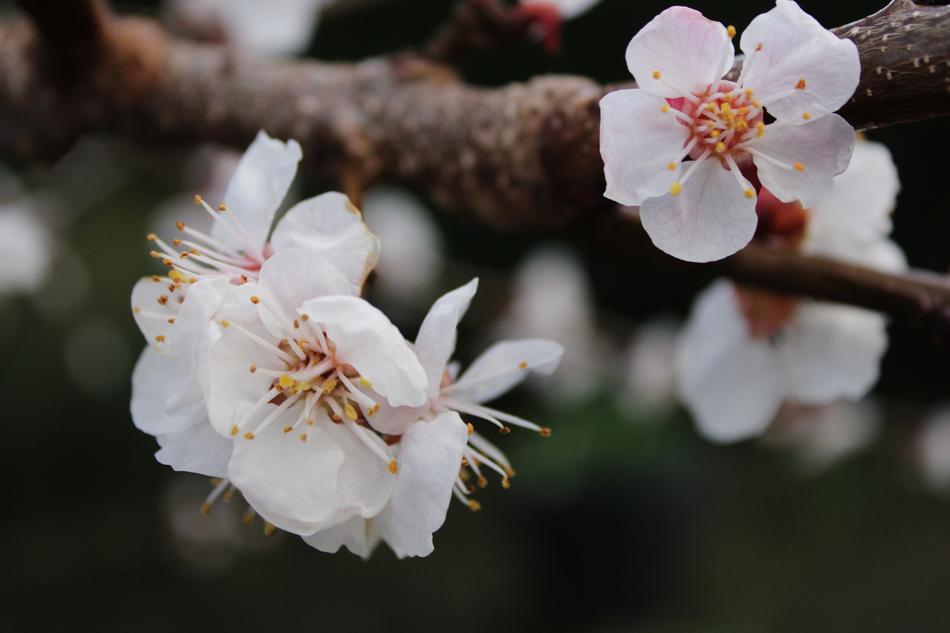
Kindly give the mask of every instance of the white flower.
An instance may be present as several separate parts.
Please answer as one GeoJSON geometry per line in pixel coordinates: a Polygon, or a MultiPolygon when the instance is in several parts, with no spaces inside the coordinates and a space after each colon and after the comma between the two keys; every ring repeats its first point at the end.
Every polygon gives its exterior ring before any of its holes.
{"type": "Polygon", "coordinates": [[[917,440],[917,454],[925,481],[933,490],[943,493],[950,491],[950,409],[945,407],[935,411],[928,416],[923,425],[917,440]]]}
{"type": "Polygon", "coordinates": [[[385,540],[398,556],[425,556],[433,551],[432,534],[443,524],[452,493],[475,511],[480,505],[468,496],[474,488],[465,482],[472,477],[480,487],[488,484],[484,474],[491,470],[500,476],[505,487],[514,472],[503,453],[462,421],[460,414],[467,414],[486,420],[507,432],[506,424],[531,429],[546,437],[550,431],[523,419],[483,406],[482,402],[496,398],[526,378],[531,371],[549,375],[556,367],[564,350],[557,343],[531,339],[501,342],[488,349],[456,380],[448,362],[455,349],[457,324],[466,311],[477,288],[477,279],[449,293],[435,302],[425,319],[416,338],[415,350],[428,378],[427,402],[417,407],[385,407],[367,421],[380,432],[401,438],[394,445],[399,462],[399,469],[390,500],[380,514],[367,521],[354,520],[329,530],[321,530],[304,540],[322,551],[335,552],[343,545],[355,553],[366,557],[380,539],[385,540]],[[460,464],[470,469],[460,473],[460,464]]]}
{"type": "Polygon", "coordinates": [[[426,399],[426,375],[408,344],[381,312],[353,294],[358,290],[327,259],[302,249],[291,249],[274,255],[263,264],[259,283],[247,282],[225,297],[218,310],[221,335],[209,350],[205,397],[211,425],[222,437],[233,439],[234,445],[227,473],[229,479],[263,518],[281,528],[304,536],[355,517],[369,518],[377,514],[388,499],[398,467],[391,448],[366,425],[385,403],[392,407],[422,405],[426,399]]]}
{"type": "Polygon", "coordinates": [[[228,40],[238,48],[264,54],[290,54],[302,52],[309,44],[316,29],[320,10],[327,0],[172,0],[172,10],[183,15],[186,20],[203,24],[210,22],[223,28],[228,40]]]}
{"type": "MultiPolygon", "coordinates": [[[[677,363],[680,395],[694,415],[701,434],[714,441],[734,441],[756,435],[765,429],[784,400],[817,406],[840,399],[859,400],[877,381],[880,360],[887,347],[886,322],[881,315],[861,309],[769,294],[718,281],[699,296],[681,340],[677,363]]],[[[856,151],[857,159],[847,174],[836,181],[837,191],[818,201],[810,210],[801,211],[804,234],[788,238],[800,249],[846,259],[859,257],[864,264],[896,271],[905,266],[899,248],[885,237],[891,226],[886,218],[893,207],[897,186],[881,182],[891,158],[881,146],[861,142],[856,151]],[[860,210],[837,207],[861,196],[866,206],[860,210]]],[[[771,210],[766,203],[761,210],[767,218],[771,210]]],[[[787,212],[790,205],[779,205],[778,211],[787,212]]]]}
{"type": "Polygon", "coordinates": [[[662,12],[633,37],[626,51],[627,66],[638,82],[638,89],[612,91],[601,100],[601,148],[607,184],[605,196],[624,205],[639,205],[643,225],[657,247],[678,258],[703,263],[733,254],[747,244],[756,230],[755,191],[749,180],[753,167],[761,183],[783,202],[799,200],[808,208],[831,189],[832,178],[847,167],[855,137],[850,124],[832,113],[844,104],[858,85],[860,65],[855,45],[832,34],[790,0],[777,0],[775,8],[753,19],[739,41],[745,58],[738,82],[721,79],[735,61],[731,40],[735,32],[691,9],[675,6],[662,12]],[[766,126],[765,113],[777,120],[766,126]]]}
{"type": "Polygon", "coordinates": [[[668,406],[674,402],[676,389],[675,351],[679,326],[670,319],[661,318],[649,322],[638,328],[627,352],[627,372],[623,400],[631,409],[655,412],[668,406]]]}
{"type": "Polygon", "coordinates": [[[38,290],[46,279],[51,266],[53,246],[52,238],[38,219],[25,207],[11,205],[0,207],[0,249],[4,254],[4,262],[0,270],[0,295],[11,293],[32,293],[38,290]]]}
{"type": "Polygon", "coordinates": [[[411,301],[425,295],[427,301],[433,297],[426,294],[441,274],[443,265],[443,248],[441,236],[436,225],[418,200],[406,191],[387,187],[377,187],[364,196],[362,204],[364,217],[367,224],[385,246],[381,251],[375,271],[374,286],[379,288],[387,297],[398,297],[405,301],[411,301]]]}
{"type": "Polygon", "coordinates": [[[555,247],[545,247],[529,255],[516,269],[511,300],[497,328],[500,338],[530,336],[558,341],[566,349],[562,369],[538,387],[540,394],[560,402],[579,398],[589,394],[602,383],[607,371],[595,321],[593,298],[587,277],[580,261],[569,251],[555,247]]]}
{"type": "Polygon", "coordinates": [[[599,0],[521,0],[522,5],[528,7],[548,7],[554,10],[562,20],[569,20],[578,17],[588,11],[601,1],[599,0]]]}

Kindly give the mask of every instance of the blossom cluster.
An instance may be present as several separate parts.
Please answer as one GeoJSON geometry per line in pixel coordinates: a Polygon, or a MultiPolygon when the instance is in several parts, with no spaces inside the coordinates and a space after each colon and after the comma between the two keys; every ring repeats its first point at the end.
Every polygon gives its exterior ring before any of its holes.
{"type": "Polygon", "coordinates": [[[551,374],[564,352],[556,342],[534,339],[504,341],[491,346],[462,373],[453,361],[457,326],[476,292],[477,279],[444,295],[430,308],[413,343],[408,342],[383,313],[359,295],[382,247],[345,195],[333,192],[307,199],[290,208],[271,229],[276,212],[293,179],[302,153],[298,143],[275,140],[261,132],[239,162],[220,205],[213,207],[197,195],[194,201],[214,219],[210,231],[202,233],[180,221],[177,237],[169,241],[150,233],[154,257],[167,266],[167,274],[142,278],[133,289],[131,310],[148,343],[133,374],[132,416],[137,427],[158,439],[157,460],[175,469],[220,478],[203,509],[239,492],[249,504],[248,520],[259,514],[270,531],[277,528],[299,535],[320,551],[335,552],[342,546],[364,557],[382,540],[399,556],[426,556],[433,550],[432,535],[443,523],[452,495],[477,510],[471,493],[494,473],[506,488],[514,472],[504,454],[462,417],[490,423],[505,433],[514,425],[548,436],[549,429],[484,405],[533,373],[551,374]]]}

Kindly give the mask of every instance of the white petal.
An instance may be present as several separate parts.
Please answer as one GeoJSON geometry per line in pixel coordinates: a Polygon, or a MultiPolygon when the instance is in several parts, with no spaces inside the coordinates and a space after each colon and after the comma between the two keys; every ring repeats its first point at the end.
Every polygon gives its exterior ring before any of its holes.
{"type": "Polygon", "coordinates": [[[161,448],[156,454],[157,461],[179,471],[196,473],[210,477],[222,477],[226,476],[233,445],[232,441],[223,437],[213,430],[206,417],[202,422],[177,433],[158,435],[157,439],[161,448]]]}
{"type": "MultiPolygon", "coordinates": [[[[256,249],[263,251],[275,213],[293,181],[302,153],[300,146],[294,139],[286,143],[270,137],[262,129],[243,155],[226,189],[224,202],[246,230],[256,249]]],[[[246,250],[247,246],[228,229],[222,219],[217,219],[212,226],[212,237],[234,248],[246,250]]]]}
{"type": "Polygon", "coordinates": [[[751,437],[760,433],[766,428],[778,410],[783,398],[779,370],[774,352],[768,344],[749,337],[745,321],[739,310],[733,286],[720,280],[699,296],[683,333],[677,356],[680,396],[695,417],[699,432],[710,441],[731,442],[751,437]]]}
{"type": "Polygon", "coordinates": [[[300,248],[294,248],[277,252],[263,264],[260,273],[260,300],[259,309],[261,320],[276,337],[284,337],[297,316],[297,310],[309,299],[332,295],[350,295],[358,293],[358,286],[353,285],[332,263],[320,254],[300,248]]]}
{"type": "Polygon", "coordinates": [[[427,392],[430,398],[436,396],[441,385],[446,367],[455,349],[457,337],[457,325],[468,309],[471,301],[477,290],[478,282],[477,277],[465,285],[447,293],[438,299],[430,309],[419,329],[414,348],[417,356],[426,373],[428,384],[427,392]]]}
{"type": "Polygon", "coordinates": [[[154,348],[148,347],[143,352],[133,371],[132,380],[131,414],[135,426],[141,430],[152,435],[175,433],[186,429],[207,418],[201,391],[194,385],[190,385],[186,377],[180,370],[171,356],[157,352],[154,348]]]}
{"type": "MultiPolygon", "coordinates": [[[[728,171],[715,159],[708,159],[697,167],[690,168],[699,170],[683,185],[680,195],[667,194],[646,200],[640,207],[641,220],[652,241],[661,250],[684,261],[703,262],[718,260],[733,254],[748,244],[754,234],[757,223],[754,200],[746,197],[744,189],[728,171]]],[[[746,188],[752,187],[743,179],[746,188]]]]}
{"type": "Polygon", "coordinates": [[[844,172],[835,178],[832,189],[820,198],[809,210],[809,220],[806,244],[844,236],[861,243],[879,239],[889,234],[892,228],[891,213],[895,208],[900,185],[896,167],[887,148],[882,144],[869,141],[858,141],[855,145],[850,164],[844,172]]]}
{"type": "MultiPolygon", "coordinates": [[[[562,19],[569,20],[579,16],[587,11],[600,2],[600,0],[546,0],[545,4],[550,4],[556,8],[562,19]]],[[[522,4],[529,4],[535,0],[522,0],[522,4]]]]}
{"type": "Polygon", "coordinates": [[[410,426],[427,415],[429,411],[429,407],[392,407],[385,400],[381,398],[376,400],[380,407],[379,411],[368,418],[369,425],[377,432],[396,436],[403,435],[410,426]]]}
{"type": "Polygon", "coordinates": [[[683,91],[700,94],[734,64],[734,53],[731,41],[724,26],[720,23],[709,20],[697,11],[681,6],[674,6],[663,11],[644,27],[633,37],[626,50],[627,65],[640,87],[658,96],[671,98],[681,96],[683,91]],[[654,79],[654,71],[659,71],[660,79],[654,79]]]}
{"type": "Polygon", "coordinates": [[[10,291],[31,292],[38,290],[46,279],[51,268],[54,245],[52,237],[33,210],[16,206],[0,207],[0,250],[3,254],[4,262],[0,270],[0,294],[10,291]]]}
{"type": "Polygon", "coordinates": [[[553,341],[538,339],[523,339],[499,342],[491,346],[478,357],[459,378],[457,382],[442,391],[450,397],[478,403],[493,400],[524,380],[532,372],[549,376],[558,366],[564,351],[561,345],[553,341]]]}
{"type": "MultiPolygon", "coordinates": [[[[374,516],[381,511],[389,499],[396,477],[388,470],[389,462],[381,460],[379,456],[368,448],[346,425],[329,423],[324,426],[332,440],[344,453],[344,461],[338,472],[334,513],[330,520],[336,523],[343,522],[355,516],[366,519],[374,516]]],[[[381,453],[392,455],[392,449],[376,435],[367,433],[366,438],[374,444],[381,453]]]]}
{"type": "Polygon", "coordinates": [[[680,164],[678,158],[689,137],[688,128],[679,122],[671,111],[664,112],[660,109],[667,104],[664,100],[640,89],[630,89],[610,92],[600,100],[601,115],[600,148],[606,181],[605,197],[625,205],[639,205],[644,199],[665,193],[680,174],[680,164]],[[673,171],[668,168],[669,162],[676,163],[673,171]]]}
{"type": "Polygon", "coordinates": [[[352,366],[364,377],[371,382],[374,390],[385,398],[394,406],[420,406],[427,401],[426,393],[427,381],[425,373],[416,356],[395,326],[391,324],[384,314],[361,298],[348,296],[329,296],[306,301],[299,312],[324,327],[328,338],[336,347],[335,355],[339,360],[352,366]]]}
{"type": "Polygon", "coordinates": [[[797,199],[807,208],[812,206],[832,189],[834,176],[842,173],[847,167],[851,157],[855,141],[854,129],[839,115],[831,114],[802,125],[773,124],[766,127],[765,134],[749,143],[749,147],[786,166],[781,166],[761,156],[753,155],[759,179],[764,186],[783,202],[790,202],[797,199]],[[803,171],[794,170],[795,163],[802,163],[803,171]]]}
{"type": "Polygon", "coordinates": [[[756,97],[766,103],[766,109],[776,118],[800,122],[804,112],[816,118],[835,111],[846,103],[858,85],[860,72],[859,56],[855,44],[849,40],[839,38],[824,28],[794,2],[787,0],[778,0],[775,8],[754,18],[741,36],[740,47],[746,55],[745,64],[749,67],[743,70],[743,86],[752,89],[756,97]],[[789,94],[774,101],[768,99],[783,93],[789,94]],[[804,80],[804,88],[796,89],[800,80],[804,80]]]}
{"type": "Polygon", "coordinates": [[[188,285],[185,298],[175,319],[172,349],[176,360],[183,373],[203,386],[206,384],[207,354],[210,347],[220,334],[220,328],[214,319],[223,298],[237,288],[226,279],[215,278],[188,285]]]}
{"type": "Polygon", "coordinates": [[[878,379],[880,361],[887,347],[886,323],[881,315],[868,311],[850,307],[814,302],[802,302],[792,321],[782,334],[778,348],[779,359],[784,373],[789,397],[808,404],[824,404],[840,398],[856,400],[864,396],[878,379]]]}
{"type": "Polygon", "coordinates": [[[361,217],[359,210],[342,193],[330,192],[300,202],[290,209],[277,223],[271,241],[275,253],[290,248],[302,248],[322,256],[333,264],[354,287],[360,288],[377,261],[380,253],[380,240],[371,233],[361,217]]]}
{"type": "Polygon", "coordinates": [[[301,535],[308,535],[323,527],[336,508],[338,473],[345,459],[344,452],[337,446],[327,429],[332,423],[324,415],[318,416],[316,424],[307,428],[307,441],[300,441],[298,432],[284,433],[282,427],[295,421],[292,414],[288,413],[251,440],[238,439],[234,443],[234,452],[228,470],[228,476],[254,509],[265,519],[280,528],[301,535]]]}
{"type": "Polygon", "coordinates": [[[364,558],[368,558],[379,541],[379,537],[372,528],[368,520],[359,517],[355,517],[345,522],[332,527],[322,529],[310,535],[302,537],[305,542],[319,551],[327,553],[336,553],[343,545],[352,553],[364,558]]]}
{"type": "Polygon", "coordinates": [[[432,535],[443,524],[451,497],[451,489],[458,474],[467,438],[467,426],[455,412],[445,412],[431,420],[418,422],[403,436],[399,446],[399,470],[390,502],[376,520],[385,539],[398,557],[415,556],[426,556],[433,551],[432,535]]]}
{"type": "Polygon", "coordinates": [[[185,291],[173,285],[169,278],[157,276],[141,278],[133,288],[131,299],[133,317],[137,325],[150,346],[165,354],[171,351],[173,324],[185,296],[185,291]]]}

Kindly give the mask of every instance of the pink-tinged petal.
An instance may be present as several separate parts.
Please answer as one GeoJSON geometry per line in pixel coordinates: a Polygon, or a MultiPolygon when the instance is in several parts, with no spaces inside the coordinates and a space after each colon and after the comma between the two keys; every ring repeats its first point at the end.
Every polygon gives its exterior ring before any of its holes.
{"type": "Polygon", "coordinates": [[[308,535],[324,527],[336,509],[338,473],[345,459],[344,452],[337,446],[328,430],[333,423],[324,415],[318,415],[316,423],[306,428],[307,441],[300,440],[300,432],[283,433],[283,427],[296,421],[292,412],[288,412],[252,440],[240,438],[234,441],[234,451],[228,470],[228,477],[242,493],[252,508],[265,519],[279,528],[300,535],[308,535]]]}
{"type": "Polygon", "coordinates": [[[170,278],[157,276],[141,278],[132,289],[131,304],[134,320],[150,346],[163,353],[171,352],[173,326],[181,305],[185,298],[185,292],[182,288],[174,286],[170,278]]]}
{"type": "Polygon", "coordinates": [[[368,432],[364,434],[366,440],[376,446],[376,452],[369,449],[354,433],[353,429],[344,424],[331,424],[326,425],[326,430],[334,443],[343,451],[345,458],[337,474],[337,481],[334,513],[330,520],[335,523],[344,522],[353,517],[370,518],[379,513],[388,501],[396,478],[389,470],[390,461],[383,461],[377,453],[392,455],[392,449],[376,435],[368,432]]]}
{"type": "Polygon", "coordinates": [[[869,141],[858,141],[855,145],[850,163],[845,171],[835,178],[832,189],[820,198],[809,210],[809,221],[806,242],[819,242],[845,235],[861,244],[889,235],[892,227],[891,214],[896,205],[900,184],[896,167],[887,148],[882,144],[869,141]]]}
{"type": "Polygon", "coordinates": [[[680,173],[679,158],[689,137],[688,128],[679,122],[671,111],[663,111],[666,101],[639,89],[613,91],[600,100],[601,113],[600,148],[606,181],[605,197],[625,205],[639,205],[644,199],[667,192],[680,173]],[[673,170],[668,169],[671,162],[674,166],[673,170]]]}
{"type": "Polygon", "coordinates": [[[493,400],[523,381],[532,373],[549,375],[557,369],[564,352],[563,347],[557,342],[539,339],[523,339],[499,342],[491,346],[477,358],[459,378],[457,382],[444,389],[443,393],[449,398],[478,403],[493,400]]]}
{"type": "Polygon", "coordinates": [[[400,558],[410,556],[426,556],[434,550],[432,536],[444,522],[454,482],[457,477],[467,439],[467,426],[455,412],[445,412],[431,420],[418,422],[409,429],[399,444],[399,470],[389,504],[375,520],[384,539],[400,558]]]}
{"type": "Polygon", "coordinates": [[[699,95],[733,66],[734,51],[725,27],[720,23],[707,19],[699,12],[686,7],[674,6],[663,11],[637,33],[630,42],[626,50],[627,66],[641,88],[657,96],[672,98],[682,96],[684,90],[699,95]]]}
{"type": "Polygon", "coordinates": [[[699,432],[709,440],[717,442],[733,442],[757,435],[766,428],[778,410],[783,398],[779,369],[774,351],[768,343],[750,338],[744,318],[739,310],[734,288],[730,283],[721,281],[714,284],[700,295],[682,335],[676,359],[680,396],[695,418],[699,432]]]}
{"type": "MultiPolygon", "coordinates": [[[[244,153],[226,189],[224,202],[229,210],[245,229],[253,245],[259,252],[263,251],[276,212],[287,192],[295,176],[298,163],[302,156],[301,148],[295,140],[284,142],[270,137],[262,130],[244,153]]],[[[210,236],[233,248],[246,251],[248,247],[245,242],[228,229],[224,220],[220,218],[213,223],[210,236]]]]}
{"type": "Polygon", "coordinates": [[[455,350],[457,335],[457,325],[466,312],[477,290],[478,282],[477,277],[465,285],[447,293],[441,297],[433,304],[420,327],[414,347],[417,356],[426,373],[428,384],[427,392],[430,398],[434,397],[438,394],[448,362],[455,350]]]}
{"type": "Polygon", "coordinates": [[[383,313],[362,299],[350,296],[329,296],[305,301],[299,313],[305,314],[316,324],[322,325],[329,339],[336,347],[335,356],[339,362],[351,365],[365,378],[371,382],[373,390],[385,398],[393,406],[420,406],[428,400],[426,393],[427,381],[425,372],[413,351],[396,328],[383,313]]]}
{"type": "Polygon", "coordinates": [[[154,435],[159,435],[180,432],[206,419],[207,415],[201,391],[182,373],[172,357],[158,352],[154,348],[148,347],[143,352],[133,371],[132,380],[131,414],[135,426],[142,431],[154,435]]]}
{"type": "Polygon", "coordinates": [[[382,398],[374,398],[380,406],[378,411],[367,419],[371,427],[377,432],[395,436],[403,435],[411,425],[426,416],[429,412],[429,406],[415,407],[392,407],[382,398]]]}
{"type": "Polygon", "coordinates": [[[271,241],[272,248],[276,252],[292,248],[302,248],[322,256],[333,264],[354,287],[360,288],[377,261],[380,253],[380,240],[371,233],[361,217],[359,210],[342,193],[330,192],[303,201],[295,205],[277,223],[271,241]]]}
{"type": "Polygon", "coordinates": [[[278,338],[285,337],[301,305],[309,299],[333,295],[355,295],[358,291],[358,287],[349,282],[334,264],[321,255],[301,248],[293,248],[276,253],[263,264],[260,273],[259,315],[266,327],[278,338]]]}
{"type": "Polygon", "coordinates": [[[229,461],[231,457],[233,442],[219,435],[205,418],[202,422],[177,433],[158,435],[157,439],[161,448],[156,454],[157,461],[178,471],[195,473],[210,477],[226,477],[229,461]]]}
{"type": "Polygon", "coordinates": [[[800,305],[793,320],[782,333],[777,349],[789,397],[806,404],[825,404],[841,398],[856,400],[866,395],[878,378],[880,361],[886,350],[888,342],[885,319],[880,315],[869,311],[843,306],[813,302],[807,302],[800,305]]]}
{"type": "Polygon", "coordinates": [[[342,547],[346,547],[350,552],[367,560],[380,541],[380,537],[372,527],[371,522],[360,517],[354,517],[345,522],[332,527],[322,529],[310,535],[302,537],[304,541],[309,545],[322,552],[329,553],[336,553],[342,547]]]}
{"type": "Polygon", "coordinates": [[[746,55],[742,86],[752,89],[755,97],[765,103],[767,110],[778,119],[802,122],[804,112],[815,118],[835,111],[844,105],[852,95],[859,82],[860,64],[856,45],[849,40],[839,38],[824,28],[794,2],[787,0],[778,0],[775,8],[756,17],[741,35],[740,48],[746,55]]]}
{"type": "Polygon", "coordinates": [[[657,248],[684,261],[703,262],[718,260],[733,254],[748,244],[754,234],[757,223],[754,199],[747,197],[745,191],[752,186],[742,178],[744,186],[740,186],[733,174],[722,167],[718,160],[708,159],[692,169],[697,170],[682,187],[681,193],[675,196],[670,193],[646,200],[639,208],[642,224],[657,248]]]}
{"type": "Polygon", "coordinates": [[[753,158],[760,182],[782,202],[798,200],[807,208],[812,206],[833,188],[833,177],[844,172],[850,161],[855,141],[854,129],[839,115],[831,114],[802,125],[773,124],[766,127],[765,134],[748,144],[753,151],[753,158]]]}

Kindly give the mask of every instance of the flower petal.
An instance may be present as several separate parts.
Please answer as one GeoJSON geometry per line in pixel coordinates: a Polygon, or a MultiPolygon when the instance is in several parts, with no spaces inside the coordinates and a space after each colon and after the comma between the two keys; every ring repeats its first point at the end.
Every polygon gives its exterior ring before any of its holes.
{"type": "Polygon", "coordinates": [[[797,199],[807,208],[812,206],[833,188],[833,177],[844,172],[850,161],[855,141],[854,129],[839,115],[831,114],[802,125],[773,124],[766,127],[765,135],[752,141],[747,145],[757,153],[752,153],[760,182],[779,199],[784,202],[790,202],[797,199]],[[796,163],[801,163],[802,171],[793,168],[796,163]],[[774,160],[785,164],[780,166],[774,160]]]}
{"type": "Polygon", "coordinates": [[[135,426],[142,431],[154,435],[174,433],[184,430],[207,418],[202,394],[196,385],[190,385],[187,379],[170,355],[162,354],[148,346],[143,352],[133,371],[132,382],[131,414],[135,426]]]}
{"type": "Polygon", "coordinates": [[[399,444],[399,470],[389,503],[376,520],[384,539],[400,558],[408,556],[426,556],[434,550],[432,536],[443,524],[451,497],[451,489],[458,474],[467,438],[467,426],[455,412],[445,412],[431,420],[418,422],[409,429],[399,444]]]}
{"type": "Polygon", "coordinates": [[[563,355],[563,347],[557,342],[539,339],[523,339],[499,342],[491,346],[478,357],[459,378],[457,382],[442,390],[449,397],[477,403],[489,401],[506,392],[524,380],[532,372],[549,375],[556,369],[563,355]]]}
{"type": "Polygon", "coordinates": [[[457,325],[466,312],[477,290],[478,282],[477,277],[465,285],[447,293],[438,299],[430,309],[419,329],[414,348],[418,359],[425,371],[428,382],[427,392],[430,398],[434,397],[438,394],[448,362],[455,350],[457,335],[457,325]]]}
{"type": "Polygon", "coordinates": [[[134,320],[150,346],[165,354],[171,350],[173,324],[178,314],[181,302],[185,300],[185,291],[180,287],[174,285],[167,277],[154,276],[141,278],[134,286],[131,297],[131,303],[134,320]]]}
{"type": "Polygon", "coordinates": [[[260,318],[269,330],[279,338],[286,336],[293,320],[298,316],[297,311],[306,300],[329,295],[350,295],[358,293],[358,287],[347,280],[334,264],[320,254],[300,248],[294,248],[277,252],[263,264],[260,273],[260,318]]]}
{"type": "Polygon", "coordinates": [[[327,553],[336,553],[343,545],[352,553],[367,559],[380,540],[379,535],[372,528],[371,522],[360,517],[354,517],[338,525],[320,530],[302,538],[305,542],[319,551],[327,553]]]}
{"type": "MultiPolygon", "coordinates": [[[[298,143],[292,139],[286,142],[271,138],[262,129],[242,157],[226,189],[224,202],[229,210],[242,225],[256,248],[263,252],[275,213],[293,181],[302,152],[298,143]]],[[[245,242],[237,238],[222,219],[216,219],[211,230],[211,237],[233,248],[247,250],[245,242]]]]}
{"type": "Polygon", "coordinates": [[[778,358],[784,373],[789,397],[807,404],[826,404],[840,398],[856,400],[864,396],[877,381],[880,361],[887,347],[886,323],[882,315],[851,307],[806,301],[799,307],[793,320],[783,332],[778,348],[778,358]]]}
{"type": "MultiPolygon", "coordinates": [[[[809,223],[804,246],[817,246],[821,241],[843,235],[856,242],[863,244],[889,235],[892,229],[891,214],[896,205],[900,184],[896,167],[886,146],[872,141],[858,141],[855,145],[851,160],[846,170],[835,178],[831,190],[820,198],[809,210],[809,223]]],[[[817,248],[812,252],[825,252],[817,248]]]]}
{"type": "Polygon", "coordinates": [[[676,359],[680,396],[695,418],[699,433],[713,442],[731,442],[752,437],[766,428],[778,410],[783,400],[779,370],[774,352],[768,343],[751,339],[743,317],[739,311],[734,288],[729,282],[720,281],[715,283],[698,297],[681,339],[676,359]]]}
{"type": "Polygon", "coordinates": [[[198,381],[202,387],[206,386],[207,355],[211,344],[220,336],[220,328],[214,319],[224,297],[236,288],[225,278],[214,278],[188,285],[185,298],[175,319],[172,349],[176,360],[183,373],[198,381]]]}
{"type": "Polygon", "coordinates": [[[322,528],[336,509],[338,473],[344,461],[344,452],[336,444],[328,430],[332,424],[320,408],[318,412],[316,424],[307,428],[307,441],[301,441],[297,433],[283,433],[282,427],[295,421],[293,412],[288,412],[252,440],[239,439],[234,442],[234,451],[228,470],[228,476],[254,509],[265,519],[280,528],[296,534],[309,535],[322,528]]]}
{"type": "Polygon", "coordinates": [[[372,388],[395,406],[420,406],[427,401],[426,393],[427,381],[425,372],[412,350],[397,329],[384,314],[361,298],[349,296],[327,296],[306,301],[300,310],[300,314],[306,314],[314,323],[323,325],[329,340],[336,346],[335,355],[339,360],[352,366],[364,377],[372,383],[372,388]]]}
{"type": "Polygon", "coordinates": [[[196,473],[210,477],[226,477],[229,461],[231,457],[233,442],[219,435],[210,425],[205,416],[202,422],[177,433],[158,435],[157,439],[161,448],[156,454],[157,461],[179,471],[196,473]]]}
{"type": "Polygon", "coordinates": [[[302,248],[322,256],[333,264],[354,287],[360,288],[379,258],[380,250],[380,240],[371,233],[362,219],[359,211],[342,193],[329,192],[300,202],[290,209],[277,223],[270,243],[276,253],[291,248],[302,248]]]}
{"type": "Polygon", "coordinates": [[[733,65],[734,57],[733,47],[725,27],[720,23],[705,18],[700,12],[681,6],[675,6],[665,10],[654,18],[633,37],[626,50],[627,66],[641,88],[661,97],[671,98],[682,96],[684,90],[696,94],[704,92],[709,85],[719,78],[733,65]],[[659,72],[659,78],[655,78],[655,72],[659,72]]]}
{"type": "Polygon", "coordinates": [[[777,0],[775,8],[756,17],[741,35],[740,48],[746,55],[742,76],[743,87],[752,89],[756,97],[765,103],[767,111],[778,119],[801,122],[805,112],[816,118],[835,111],[844,105],[854,92],[859,82],[860,64],[857,48],[852,41],[840,38],[824,28],[792,0],[777,0]]]}
{"type": "MultiPolygon", "coordinates": [[[[335,522],[343,522],[355,516],[366,519],[374,516],[380,512],[388,501],[396,478],[389,470],[389,462],[384,462],[358,438],[354,434],[352,428],[344,424],[331,424],[326,425],[326,430],[334,443],[343,451],[345,459],[337,474],[335,510],[331,520],[335,522]]],[[[365,433],[366,439],[376,445],[378,451],[384,454],[392,455],[392,449],[376,435],[372,433],[365,433]]]]}
{"type": "Polygon", "coordinates": [[[679,122],[671,111],[663,112],[664,100],[640,89],[614,90],[600,100],[601,116],[600,147],[606,181],[605,197],[625,205],[640,205],[644,199],[667,192],[680,173],[680,163],[677,159],[684,148],[689,136],[688,128],[679,122]],[[670,163],[674,164],[674,170],[667,168],[670,163]]]}
{"type": "Polygon", "coordinates": [[[643,225],[653,242],[660,250],[685,261],[704,262],[718,260],[733,254],[748,244],[754,234],[757,222],[753,199],[747,197],[734,176],[715,159],[708,159],[699,165],[690,169],[698,170],[683,187],[679,195],[666,194],[660,197],[647,199],[640,207],[640,214],[643,225]]]}

